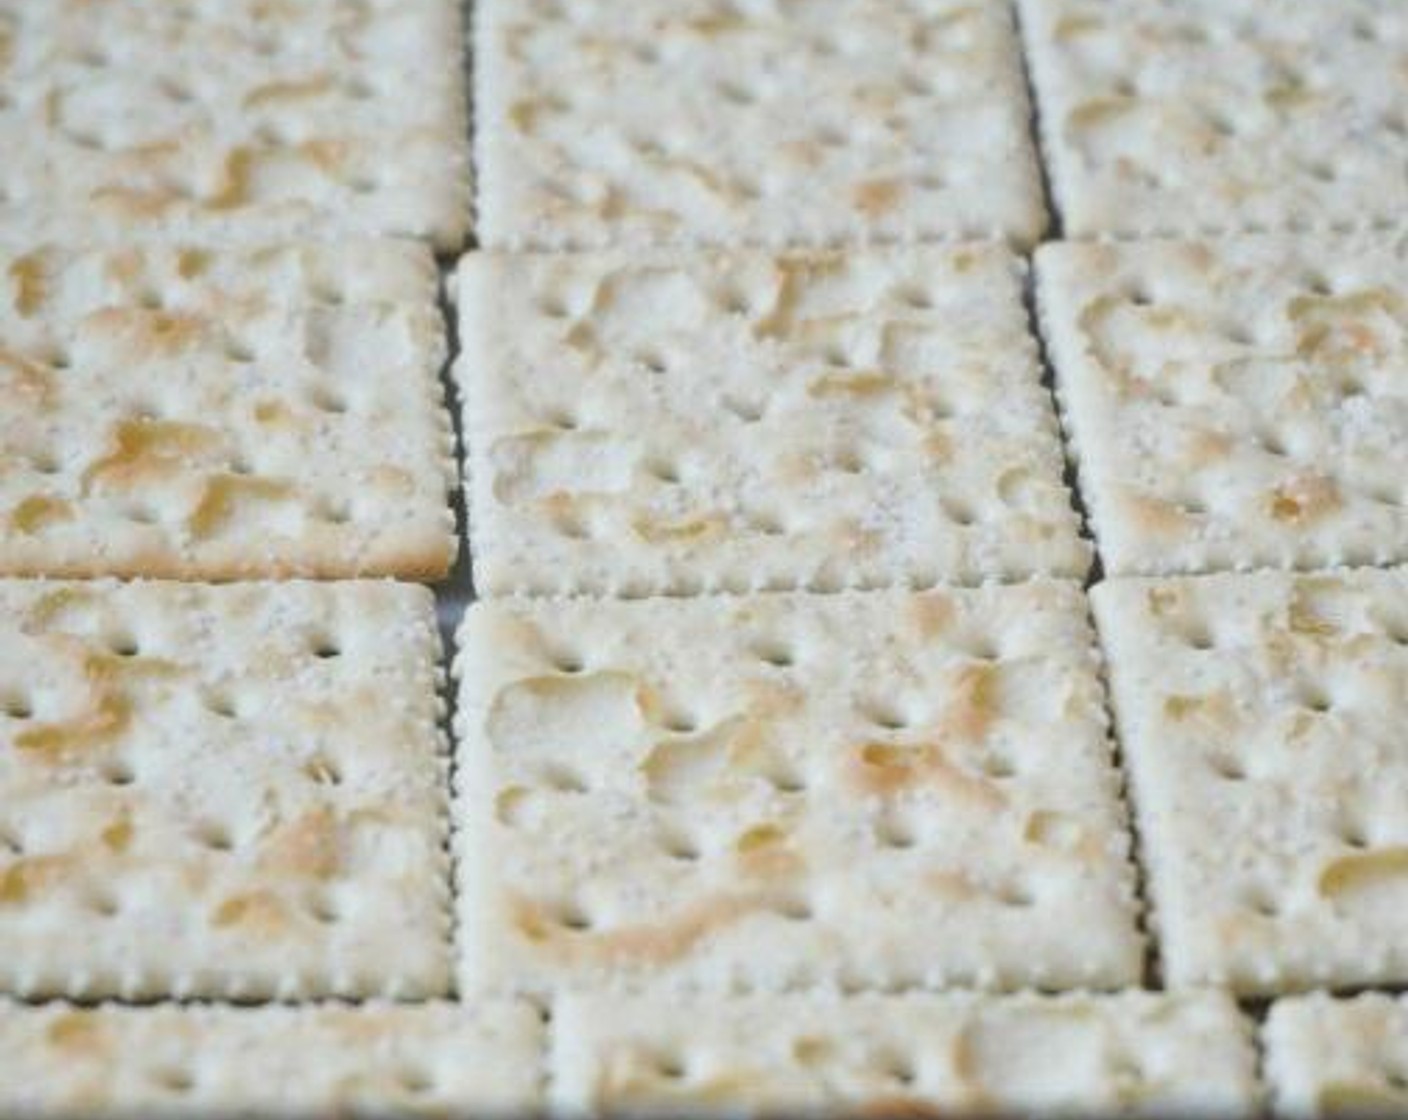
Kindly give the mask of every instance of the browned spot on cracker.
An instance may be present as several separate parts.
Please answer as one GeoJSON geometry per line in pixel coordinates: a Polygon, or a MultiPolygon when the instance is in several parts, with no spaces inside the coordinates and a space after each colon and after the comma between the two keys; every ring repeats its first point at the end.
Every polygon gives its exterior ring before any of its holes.
{"type": "Polygon", "coordinates": [[[1063,16],[1056,21],[1052,34],[1055,41],[1062,41],[1092,32],[1102,30],[1105,24],[1103,20],[1097,16],[1085,14],[1063,16]]]}
{"type": "Polygon", "coordinates": [[[855,207],[871,217],[877,217],[893,210],[898,203],[903,193],[903,185],[898,179],[875,179],[861,182],[854,187],[852,194],[852,200],[855,207]]]}
{"type": "Polygon", "coordinates": [[[19,393],[31,397],[41,407],[52,407],[55,390],[53,375],[49,368],[18,353],[0,346],[0,371],[9,375],[0,381],[0,385],[7,383],[19,393]]]}
{"type": "Polygon", "coordinates": [[[99,837],[104,846],[114,853],[120,854],[126,851],[130,845],[133,834],[133,829],[130,819],[124,815],[112,821],[100,832],[99,837]]]}
{"type": "Polygon", "coordinates": [[[208,537],[215,534],[229,522],[243,505],[251,503],[276,503],[291,498],[293,493],[291,484],[280,480],[220,473],[207,479],[200,500],[185,521],[196,537],[208,537]]]}
{"type": "Polygon", "coordinates": [[[337,874],[342,862],[341,843],[341,830],[331,808],[320,807],[276,827],[261,846],[260,866],[288,874],[324,879],[330,878],[337,874]]]}
{"type": "Polygon", "coordinates": [[[790,843],[790,833],[782,823],[766,822],[746,828],[734,841],[734,850],[737,863],[743,874],[764,877],[795,875],[804,868],[804,859],[790,843]]]}
{"type": "Polygon", "coordinates": [[[123,356],[142,361],[180,356],[200,346],[206,337],[207,323],[196,315],[151,310],[140,307],[105,307],[90,314],[83,320],[86,327],[101,334],[107,344],[119,347],[123,356]]]}
{"type": "Polygon", "coordinates": [[[335,174],[345,165],[350,154],[350,149],[347,142],[329,139],[315,139],[306,141],[299,145],[298,151],[305,160],[327,174],[335,174]]]}
{"type": "Polygon", "coordinates": [[[682,26],[700,37],[711,38],[727,33],[745,30],[752,25],[746,17],[738,13],[725,11],[692,17],[683,21],[682,26]]]}
{"type": "Polygon", "coordinates": [[[91,603],[93,599],[93,594],[81,587],[65,587],[45,594],[36,600],[29,609],[23,629],[26,634],[38,633],[48,627],[56,617],[69,609],[91,603]]]}
{"type": "Polygon", "coordinates": [[[1288,316],[1297,327],[1296,354],[1307,359],[1332,365],[1363,359],[1384,359],[1388,354],[1393,342],[1392,331],[1396,328],[1400,333],[1408,324],[1408,309],[1401,294],[1387,288],[1371,288],[1331,295],[1311,295],[1295,297],[1288,306],[1288,316]]]}
{"type": "Polygon", "coordinates": [[[16,735],[15,744],[18,749],[55,754],[88,748],[108,742],[120,735],[131,722],[131,702],[119,693],[104,690],[92,698],[85,710],[73,718],[39,724],[25,729],[16,735]]]}
{"type": "Polygon", "coordinates": [[[1358,892],[1363,892],[1392,883],[1408,884],[1408,846],[1393,846],[1343,856],[1331,861],[1325,866],[1317,880],[1317,891],[1327,898],[1358,892]]]}
{"type": "Polygon", "coordinates": [[[525,134],[531,134],[535,132],[541,119],[551,114],[561,113],[565,106],[559,98],[553,96],[524,98],[514,101],[507,110],[507,117],[511,125],[518,131],[525,134]]]}
{"type": "Polygon", "coordinates": [[[1230,453],[1234,445],[1233,439],[1226,433],[1204,428],[1190,434],[1186,447],[1186,460],[1197,467],[1225,457],[1230,453]]]}
{"type": "Polygon", "coordinates": [[[1181,600],[1181,594],[1176,588],[1161,588],[1155,587],[1146,592],[1146,602],[1150,613],[1157,617],[1164,617],[1177,610],[1181,600]]]}
{"type": "Polygon", "coordinates": [[[943,634],[952,624],[956,615],[956,609],[951,598],[942,592],[930,591],[918,595],[912,598],[909,605],[909,614],[919,634],[927,639],[943,634]]]}
{"type": "Polygon", "coordinates": [[[1332,480],[1318,475],[1304,475],[1291,479],[1270,492],[1270,514],[1275,520],[1299,524],[1317,519],[1339,507],[1342,502],[1338,488],[1332,480]]]}
{"type": "Polygon", "coordinates": [[[1137,98],[1121,95],[1111,95],[1092,98],[1077,105],[1067,114],[1065,122],[1065,133],[1068,139],[1075,141],[1077,132],[1099,126],[1138,110],[1141,106],[1137,98]]]}
{"type": "Polygon", "coordinates": [[[758,338],[783,338],[797,330],[796,317],[797,306],[808,284],[815,280],[839,274],[848,266],[839,252],[815,251],[800,251],[780,255],[774,262],[775,280],[771,306],[751,325],[751,333],[758,338]]]}
{"type": "Polygon", "coordinates": [[[1185,530],[1189,522],[1188,514],[1177,503],[1151,495],[1136,493],[1124,493],[1120,496],[1131,521],[1141,529],[1163,536],[1175,535],[1185,530]]]}
{"type": "Polygon", "coordinates": [[[86,468],[82,475],[85,486],[95,482],[124,487],[138,485],[147,481],[168,478],[182,469],[196,466],[199,457],[219,446],[222,437],[217,430],[201,424],[146,418],[119,421],[113,428],[108,451],[86,468]]]}
{"type": "Polygon", "coordinates": [[[215,191],[203,201],[209,209],[220,211],[238,208],[248,203],[255,158],[254,153],[247,147],[240,146],[233,149],[226,157],[221,170],[221,177],[215,191]]]}
{"type": "Polygon", "coordinates": [[[841,395],[864,398],[902,389],[897,379],[878,370],[858,370],[847,373],[826,374],[809,382],[807,389],[808,395],[819,398],[834,395],[841,395]]]}
{"type": "Polygon", "coordinates": [[[333,88],[332,78],[327,73],[318,73],[303,79],[292,79],[267,82],[255,87],[243,98],[243,106],[248,109],[270,104],[285,104],[289,102],[305,100],[323,95],[333,88]]]}
{"type": "Polygon", "coordinates": [[[1292,633],[1305,637],[1321,639],[1332,637],[1339,633],[1339,626],[1316,610],[1315,593],[1319,588],[1312,581],[1300,580],[1294,585],[1288,606],[1288,628],[1292,633]]]}
{"type": "Polygon", "coordinates": [[[256,402],[253,408],[253,416],[256,422],[263,425],[276,426],[291,426],[295,424],[296,418],[292,410],[285,402],[275,399],[263,399],[256,402]]]}
{"type": "Polygon", "coordinates": [[[648,751],[639,765],[651,799],[674,801],[689,791],[703,795],[760,773],[766,761],[764,726],[763,721],[739,715],[727,718],[693,735],[678,736],[658,742],[648,751]]]}
{"type": "Polygon", "coordinates": [[[104,186],[96,189],[89,195],[91,203],[114,211],[123,217],[135,220],[150,220],[160,218],[169,210],[185,201],[185,195],[173,187],[157,187],[146,189],[116,186],[104,186]]]}
{"type": "Polygon", "coordinates": [[[163,659],[137,656],[127,657],[84,649],[81,641],[67,635],[50,635],[46,640],[62,649],[76,650],[88,694],[83,710],[67,719],[35,724],[20,732],[15,739],[15,747],[58,758],[71,751],[87,749],[110,741],[125,731],[131,720],[131,702],[122,690],[122,685],[144,679],[173,677],[182,670],[174,663],[163,659]]]}
{"type": "Polygon", "coordinates": [[[261,890],[230,896],[220,903],[212,913],[210,919],[211,925],[217,928],[226,928],[234,926],[248,927],[257,930],[269,930],[282,928],[288,921],[287,908],[283,901],[271,891],[261,890]]]}
{"type": "Polygon", "coordinates": [[[1066,853],[1078,859],[1093,862],[1100,860],[1105,852],[1105,845],[1099,833],[1089,827],[1075,814],[1049,810],[1038,810],[1029,814],[1023,827],[1022,836],[1024,841],[1054,852],[1066,853]]]}
{"type": "Polygon", "coordinates": [[[56,1016],[46,1030],[46,1040],[51,1045],[67,1051],[90,1052],[103,1048],[106,1042],[106,1037],[100,1022],[92,1012],[76,1011],[56,1016]]]}
{"type": "Polygon", "coordinates": [[[29,253],[13,259],[8,269],[8,275],[14,289],[13,308],[22,317],[27,318],[33,315],[45,302],[47,295],[47,280],[43,260],[39,253],[29,253]]]}
{"type": "Polygon", "coordinates": [[[1171,694],[1165,698],[1163,706],[1164,716],[1175,722],[1187,722],[1196,721],[1210,725],[1215,729],[1228,729],[1236,724],[1235,709],[1231,695],[1225,688],[1201,694],[1171,694]]]}
{"type": "Polygon", "coordinates": [[[956,901],[966,901],[981,898],[987,893],[961,871],[940,867],[936,867],[925,870],[921,881],[926,890],[956,901]]]}
{"type": "Polygon", "coordinates": [[[1390,1116],[1401,1115],[1408,1110],[1408,1093],[1370,1079],[1374,1075],[1366,1073],[1364,1081],[1350,1081],[1338,1078],[1330,1080],[1317,1089],[1312,1114],[1328,1116],[1390,1116]]]}
{"type": "Polygon", "coordinates": [[[183,279],[189,280],[197,278],[208,269],[211,259],[211,254],[205,250],[186,248],[178,251],[176,261],[178,275],[183,279]]]}
{"type": "Polygon", "coordinates": [[[638,923],[601,931],[569,929],[556,920],[549,908],[517,894],[509,894],[510,920],[527,939],[554,958],[583,963],[628,963],[634,966],[662,967],[688,955],[704,939],[767,905],[761,896],[721,893],[703,897],[652,923],[638,923]]]}
{"type": "Polygon", "coordinates": [[[638,537],[652,543],[664,543],[680,541],[694,541],[723,536],[727,526],[726,518],[718,513],[688,515],[676,518],[655,517],[643,514],[632,520],[632,529],[638,537]]]}
{"type": "Polygon", "coordinates": [[[945,712],[944,725],[948,732],[963,740],[977,741],[986,735],[998,713],[999,666],[991,664],[965,665],[958,673],[954,688],[954,693],[945,712]]]}
{"type": "Polygon", "coordinates": [[[21,905],[55,882],[68,876],[73,868],[73,857],[61,855],[47,855],[22,858],[12,863],[0,873],[0,905],[21,905]]]}
{"type": "Polygon", "coordinates": [[[1006,803],[1006,798],[993,783],[964,771],[950,762],[939,744],[930,742],[908,744],[867,742],[849,752],[847,758],[847,774],[852,783],[866,793],[884,797],[909,791],[921,785],[936,786],[946,795],[959,800],[996,808],[1006,803]]]}
{"type": "Polygon", "coordinates": [[[10,524],[17,532],[27,535],[32,535],[55,523],[73,519],[73,510],[71,504],[62,499],[46,495],[36,495],[23,500],[12,511],[9,518],[10,524]]]}

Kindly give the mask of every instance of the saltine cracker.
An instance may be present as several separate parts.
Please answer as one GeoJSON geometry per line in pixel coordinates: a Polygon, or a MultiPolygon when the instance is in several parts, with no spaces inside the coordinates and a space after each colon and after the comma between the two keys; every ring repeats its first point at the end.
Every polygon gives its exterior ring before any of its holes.
{"type": "Polygon", "coordinates": [[[1247,995],[1408,982],[1408,759],[1402,734],[1408,679],[1408,569],[1291,573],[1276,572],[1106,581],[1092,589],[1092,604],[1108,659],[1112,703],[1128,776],[1164,977],[1171,986],[1218,984],[1247,995]]]}
{"type": "Polygon", "coordinates": [[[445,253],[459,250],[467,233],[470,208],[469,143],[462,66],[464,51],[459,3],[453,0],[169,0],[158,3],[93,4],[82,0],[8,4],[0,16],[0,238],[116,244],[168,238],[250,242],[300,237],[399,236],[424,239],[445,253]]]}
{"type": "Polygon", "coordinates": [[[0,396],[0,574],[16,576],[136,576],[195,579],[385,575],[428,580],[445,575],[455,554],[454,518],[447,498],[456,481],[451,426],[438,376],[446,351],[434,261],[427,249],[406,242],[350,242],[216,250],[192,245],[94,250],[34,246],[0,252],[0,396]]]}
{"type": "Polygon", "coordinates": [[[1400,995],[1367,992],[1341,1000],[1320,992],[1278,1000],[1272,1005],[1263,1027],[1264,1067],[1276,1115],[1297,1120],[1335,1116],[1393,1116],[1408,1113],[1408,1002],[1400,995]]]}
{"type": "Polygon", "coordinates": [[[1264,230],[1340,229],[1397,223],[1408,204],[1408,74],[1401,61],[1408,44],[1408,10],[1396,0],[1338,0],[1334,3],[1303,3],[1298,0],[1181,0],[1176,5],[1127,0],[1022,0],[1019,6],[1054,199],[1066,236],[1208,234],[1264,230]]]}
{"type": "Polygon", "coordinates": [[[198,1116],[523,1116],[541,1108],[542,1024],[535,1010],[523,1003],[499,1002],[471,1005],[366,1003],[354,1007],[332,1003],[294,1007],[175,1006],[79,1008],[61,1003],[27,1006],[0,1001],[0,1047],[6,1076],[0,1080],[0,1111],[31,1120],[77,1116],[185,1117],[198,1116]]]}
{"type": "Polygon", "coordinates": [[[1206,241],[1048,245],[1037,256],[1037,289],[1041,323],[1056,374],[1058,396],[1078,460],[1080,480],[1106,572],[1148,574],[1267,567],[1323,568],[1343,564],[1382,564],[1408,557],[1408,234],[1373,236],[1295,238],[1273,235],[1206,241]]]}
{"type": "Polygon", "coordinates": [[[476,254],[464,259],[458,279],[462,352],[456,366],[464,407],[470,544],[479,592],[640,594],[973,583],[1045,573],[1080,577],[1089,559],[1065,485],[1056,419],[1021,302],[1022,265],[1002,246],[981,244],[832,251],[618,252],[567,255],[476,254]]]}
{"type": "Polygon", "coordinates": [[[475,135],[480,243],[494,249],[574,249],[653,244],[823,244],[992,237],[1029,247],[1041,234],[1047,217],[1028,123],[1029,107],[1012,15],[1007,4],[960,0],[818,0],[804,5],[744,4],[718,0],[482,0],[475,12],[475,135]]]}
{"type": "Polygon", "coordinates": [[[446,794],[438,636],[428,589],[389,582],[231,584],[0,581],[0,990],[23,997],[300,999],[319,996],[420,998],[448,993],[450,960],[446,794]]]}
{"type": "Polygon", "coordinates": [[[635,997],[567,996],[558,1002],[554,1018],[550,1070],[554,1106],[565,1116],[834,1115],[1227,1116],[1252,1112],[1258,1098],[1250,1023],[1223,993],[1174,994],[1128,991],[1106,996],[987,996],[970,993],[841,996],[819,993],[710,998],[654,993],[635,997]]]}
{"type": "Polygon", "coordinates": [[[970,591],[789,594],[624,602],[497,600],[472,605],[460,634],[456,819],[461,990],[535,995],[653,984],[719,991],[831,984],[847,989],[1116,987],[1138,982],[1143,961],[1126,832],[1083,594],[1073,582],[1034,581],[970,591]]]}

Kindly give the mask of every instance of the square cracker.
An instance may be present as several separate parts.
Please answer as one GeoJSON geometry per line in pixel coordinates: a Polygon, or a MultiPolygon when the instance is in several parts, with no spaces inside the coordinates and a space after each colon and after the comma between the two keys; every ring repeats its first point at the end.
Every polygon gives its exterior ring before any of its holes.
{"type": "Polygon", "coordinates": [[[1334,999],[1322,992],[1279,1000],[1272,1006],[1263,1029],[1266,1074],[1277,1116],[1303,1118],[1326,1116],[1400,1116],[1408,1114],[1408,998],[1380,993],[1365,993],[1350,999],[1334,999]]]}
{"type": "Polygon", "coordinates": [[[523,1003],[389,1005],[273,1007],[185,1006],[75,1008],[59,1004],[28,1007],[0,1002],[0,1050],[4,1055],[5,1078],[0,1079],[0,1112],[25,1118],[91,1116],[324,1116],[527,1115],[541,1107],[542,1023],[534,1010],[523,1003]]]}
{"type": "Polygon", "coordinates": [[[1024,247],[1037,241],[1046,221],[1016,34],[1008,4],[965,0],[817,0],[799,5],[760,0],[482,0],[476,9],[475,118],[480,243],[495,249],[560,249],[652,244],[830,244],[885,240],[1005,237],[1024,247]]]}
{"type": "Polygon", "coordinates": [[[480,593],[641,593],[965,583],[1045,572],[1079,577],[1089,560],[1065,486],[1056,422],[1022,306],[1020,264],[1000,245],[774,253],[759,251],[557,255],[476,254],[465,259],[458,279],[463,353],[456,367],[465,402],[470,538],[480,593]]]}
{"type": "Polygon", "coordinates": [[[0,991],[31,997],[187,998],[421,997],[446,993],[449,976],[448,873],[438,635],[428,590],[390,583],[196,585],[0,581],[0,991]]]}
{"type": "Polygon", "coordinates": [[[796,994],[715,998],[669,995],[564,997],[556,1006],[550,1062],[555,1107],[565,1116],[634,1115],[650,1116],[833,1115],[1249,1116],[1258,1100],[1250,1025],[1225,993],[1169,994],[1128,991],[1109,996],[858,995],[796,994]]]}
{"type": "Polygon", "coordinates": [[[206,579],[378,575],[425,579],[444,575],[457,548],[448,494],[455,481],[453,439],[438,377],[446,350],[434,260],[424,247],[388,241],[216,250],[186,246],[85,250],[38,247],[0,250],[0,472],[0,575],[90,576],[103,574],[206,579]]]}
{"type": "Polygon", "coordinates": [[[1408,8],[1398,0],[1338,0],[1326,4],[1293,0],[1183,0],[1173,4],[1140,0],[1022,0],[1020,8],[1055,201],[1068,236],[1127,235],[1344,227],[1397,223],[1408,204],[1408,72],[1401,63],[1408,46],[1408,8]]]}
{"type": "Polygon", "coordinates": [[[1408,233],[1343,237],[1258,236],[1223,241],[1047,246],[1036,257],[1040,314],[1056,373],[1058,395],[1078,456],[1081,482],[1106,570],[1114,574],[1155,574],[1263,566],[1314,568],[1408,560],[1408,233]]]}
{"type": "Polygon", "coordinates": [[[1248,996],[1312,987],[1408,983],[1408,748],[1402,733],[1408,714],[1408,569],[1292,574],[1271,572],[1178,579],[1109,581],[1092,590],[1093,606],[1109,659],[1112,699],[1148,872],[1147,879],[1166,979],[1172,985],[1220,983],[1248,996]]]}
{"type": "Polygon", "coordinates": [[[8,4],[0,16],[0,237],[113,242],[168,236],[242,239],[395,235],[426,239],[447,253],[460,247],[467,231],[470,207],[469,144],[463,80],[460,5],[454,0],[167,0],[153,3],[92,3],[87,0],[46,0],[8,4]]]}
{"type": "Polygon", "coordinates": [[[791,594],[626,602],[497,600],[471,606],[460,639],[456,839],[462,991],[530,994],[654,984],[714,991],[829,985],[849,989],[1117,986],[1138,983],[1142,959],[1126,833],[1083,595],[1074,583],[1035,581],[970,591],[791,594]]]}

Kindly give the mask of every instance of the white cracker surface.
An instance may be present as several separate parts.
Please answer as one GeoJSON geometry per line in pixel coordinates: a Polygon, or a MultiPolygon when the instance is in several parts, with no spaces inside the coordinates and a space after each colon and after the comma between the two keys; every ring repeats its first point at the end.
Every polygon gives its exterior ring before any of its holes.
{"type": "Polygon", "coordinates": [[[61,1004],[28,1007],[0,1002],[0,1112],[19,1117],[447,1116],[526,1115],[540,1106],[541,1023],[535,1011],[522,1003],[452,1004],[274,1007],[180,1006],[76,1008],[61,1004]]]}
{"type": "Polygon", "coordinates": [[[351,242],[221,250],[182,246],[88,250],[36,247],[0,251],[0,574],[82,576],[106,574],[219,579],[293,575],[439,577],[449,568],[456,546],[448,492],[454,484],[453,440],[438,378],[446,348],[430,251],[405,242],[351,242]]]}
{"type": "Polygon", "coordinates": [[[1133,991],[1106,997],[983,997],[970,994],[887,996],[781,995],[722,999],[653,994],[640,997],[565,997],[556,1008],[551,1061],[554,1103],[564,1115],[723,1116],[846,1114],[853,1115],[1230,1116],[1250,1113],[1257,1099],[1250,1026],[1225,994],[1168,995],[1133,991]]]}
{"type": "Polygon", "coordinates": [[[1078,455],[1081,482],[1107,572],[1153,574],[1262,566],[1311,568],[1408,560],[1408,234],[1336,237],[1257,236],[1220,241],[1046,246],[1037,257],[1038,297],[1063,412],[1078,455]]]}
{"type": "Polygon", "coordinates": [[[1108,581],[1094,588],[1091,598],[1108,658],[1113,705],[1131,785],[1166,980],[1176,986],[1216,982],[1246,994],[1271,994],[1311,987],[1408,983],[1408,742],[1408,569],[1293,574],[1273,572],[1177,579],[1108,581]]]}
{"type": "Polygon", "coordinates": [[[1330,4],[1289,0],[1183,0],[1171,4],[1136,0],[1021,0],[1020,7],[1055,200],[1068,235],[1183,233],[1271,229],[1340,228],[1399,222],[1408,203],[1408,67],[1408,7],[1398,0],[1336,0],[1330,4]]]}
{"type": "Polygon", "coordinates": [[[1277,1116],[1303,1118],[1337,1116],[1402,1116],[1408,1113],[1408,1002],[1405,997],[1369,992],[1343,1001],[1319,993],[1276,1001],[1263,1028],[1266,1074],[1277,1116]]]}
{"type": "Polygon", "coordinates": [[[467,231],[470,205],[469,146],[463,82],[460,7],[455,0],[167,0],[156,3],[92,3],[88,0],[7,0],[0,13],[0,237],[115,241],[168,236],[249,239],[298,236],[393,235],[427,239],[444,252],[459,249],[467,231]]]}
{"type": "Polygon", "coordinates": [[[501,600],[472,606],[460,634],[456,837],[462,990],[535,994],[654,984],[715,991],[832,985],[845,989],[1118,986],[1138,983],[1142,957],[1125,830],[1083,595],[1074,583],[1035,581],[974,591],[774,595],[623,602],[501,600]]]}
{"type": "Polygon", "coordinates": [[[772,254],[764,251],[469,256],[458,274],[462,354],[458,364],[468,457],[470,540],[479,592],[641,593],[963,583],[1046,572],[1079,577],[1089,560],[1065,486],[1054,412],[1040,376],[1021,298],[1021,267],[1007,250],[994,244],[772,254]]]}
{"type": "Polygon", "coordinates": [[[449,892],[437,634],[428,590],[390,583],[194,585],[0,581],[0,991],[21,996],[303,998],[317,995],[419,997],[446,993],[449,976],[449,892]]]}
{"type": "Polygon", "coordinates": [[[992,236],[1029,246],[1046,223],[1015,29],[1008,5],[977,0],[816,0],[802,5],[767,0],[482,0],[475,13],[475,123],[480,241],[488,247],[558,249],[650,244],[805,244],[992,236]]]}

